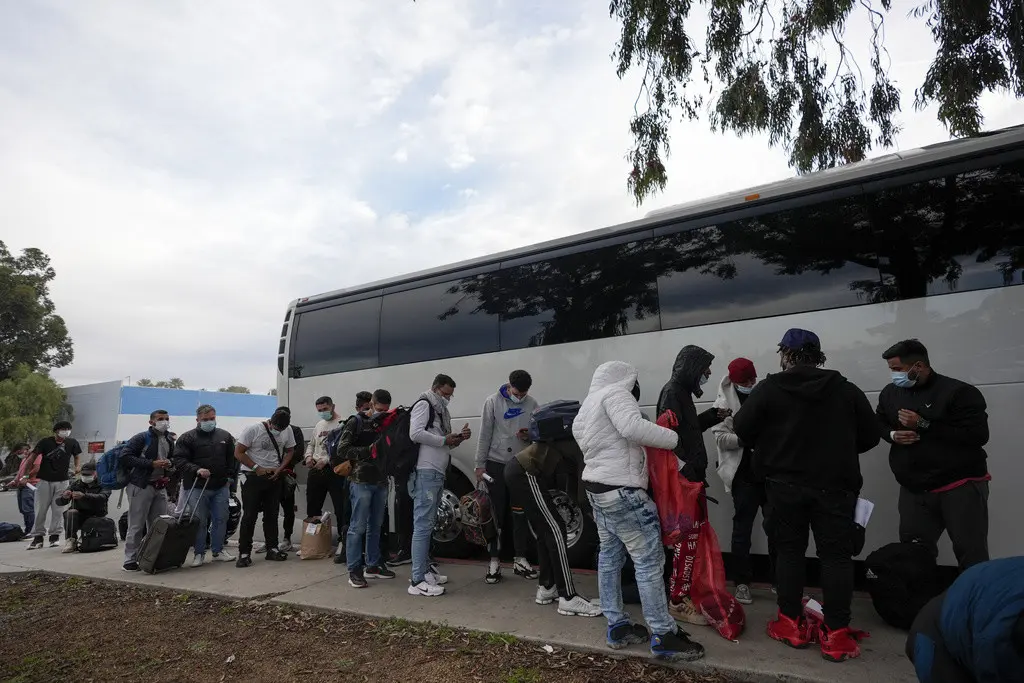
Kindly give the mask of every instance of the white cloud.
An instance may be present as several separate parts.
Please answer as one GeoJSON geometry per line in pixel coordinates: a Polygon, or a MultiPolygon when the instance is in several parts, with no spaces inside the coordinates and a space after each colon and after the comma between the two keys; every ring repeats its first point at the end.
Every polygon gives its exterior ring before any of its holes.
{"type": "MultiPolygon", "coordinates": [[[[75,339],[76,362],[54,374],[68,384],[122,377],[183,377],[190,386],[245,384],[259,392],[271,388],[283,307],[295,298],[636,218],[650,209],[790,176],[782,150],[769,150],[764,139],[712,134],[703,121],[675,125],[669,189],[649,206],[637,210],[625,192],[629,126],[637,80],[618,81],[608,57],[617,36],[604,6],[578,0],[532,6],[467,0],[310,2],[291,7],[268,0],[218,3],[26,2],[0,5],[0,222],[10,248],[39,247],[52,256],[58,275],[52,294],[75,339]]],[[[933,49],[925,27],[894,14],[888,30],[894,72],[905,92],[902,148],[946,139],[933,110],[912,111],[912,91],[922,78],[933,49]]],[[[1009,125],[1019,119],[1019,105],[1003,95],[982,98],[990,127],[1009,125]]]]}

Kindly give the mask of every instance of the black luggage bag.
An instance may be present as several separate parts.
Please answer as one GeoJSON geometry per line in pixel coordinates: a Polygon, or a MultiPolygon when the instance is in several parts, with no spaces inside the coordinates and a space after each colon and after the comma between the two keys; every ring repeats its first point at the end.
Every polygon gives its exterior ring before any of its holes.
{"type": "MultiPolygon", "coordinates": [[[[138,561],[140,568],[143,572],[154,574],[170,569],[181,567],[185,562],[189,551],[194,545],[199,527],[199,521],[193,514],[187,519],[182,519],[188,506],[186,505],[179,516],[161,515],[148,530],[139,551],[138,561]]],[[[189,492],[189,497],[195,487],[195,482],[189,492]]],[[[205,492],[208,479],[202,488],[205,492]]]]}
{"type": "Polygon", "coordinates": [[[119,544],[117,538],[115,520],[105,517],[89,517],[82,523],[81,538],[78,548],[81,553],[95,552],[117,548],[119,544]]]}

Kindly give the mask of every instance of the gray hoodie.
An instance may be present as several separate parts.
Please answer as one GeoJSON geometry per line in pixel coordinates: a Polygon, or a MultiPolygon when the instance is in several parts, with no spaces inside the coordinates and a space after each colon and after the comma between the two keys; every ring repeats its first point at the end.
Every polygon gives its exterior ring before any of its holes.
{"type": "Polygon", "coordinates": [[[417,469],[433,469],[445,475],[450,462],[450,449],[445,443],[445,438],[451,431],[451,418],[447,407],[438,394],[431,390],[422,394],[413,408],[410,417],[410,437],[413,442],[420,444],[417,469]],[[419,402],[419,399],[425,399],[435,412],[433,424],[427,429],[430,412],[425,402],[419,402]]]}
{"type": "Polygon", "coordinates": [[[497,393],[488,397],[484,402],[481,413],[481,424],[475,459],[476,468],[484,468],[488,460],[503,464],[507,463],[528,444],[516,435],[519,430],[528,427],[532,413],[537,409],[539,403],[529,394],[519,404],[513,400],[507,384],[501,387],[497,393]]]}

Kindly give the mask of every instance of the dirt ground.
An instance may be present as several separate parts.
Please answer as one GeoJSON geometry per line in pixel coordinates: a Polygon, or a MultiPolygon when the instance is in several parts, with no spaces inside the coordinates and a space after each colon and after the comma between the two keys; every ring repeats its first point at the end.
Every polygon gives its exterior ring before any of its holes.
{"type": "Polygon", "coordinates": [[[661,682],[728,683],[717,675],[693,675],[631,658],[613,658],[559,649],[553,653],[505,634],[484,634],[443,626],[417,624],[400,619],[377,620],[343,615],[313,613],[271,605],[265,600],[223,600],[170,591],[40,575],[0,577],[0,680],[9,682],[60,681],[90,682],[133,681],[161,682],[292,681],[370,681],[374,683],[460,683],[464,682],[535,683],[546,681],[585,683],[640,681],[661,682]]]}

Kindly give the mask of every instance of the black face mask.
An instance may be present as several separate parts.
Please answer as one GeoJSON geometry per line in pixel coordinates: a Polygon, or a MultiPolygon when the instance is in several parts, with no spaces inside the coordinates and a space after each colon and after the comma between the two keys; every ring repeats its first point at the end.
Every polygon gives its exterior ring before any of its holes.
{"type": "Polygon", "coordinates": [[[640,387],[638,381],[633,385],[632,394],[636,401],[639,402],[640,398],[640,387]]]}

